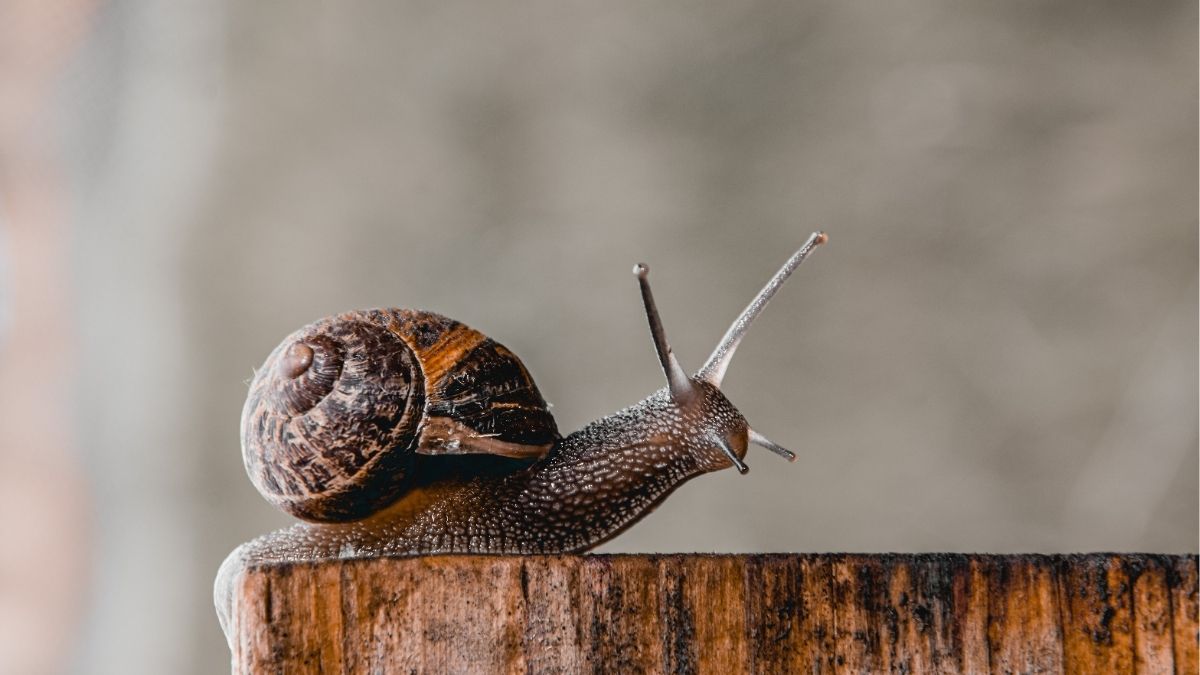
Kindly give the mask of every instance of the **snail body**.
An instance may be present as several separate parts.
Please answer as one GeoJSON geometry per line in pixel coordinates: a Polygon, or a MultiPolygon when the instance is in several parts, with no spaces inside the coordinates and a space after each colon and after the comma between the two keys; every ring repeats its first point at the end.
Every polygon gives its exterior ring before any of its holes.
{"type": "Polygon", "coordinates": [[[461,324],[432,313],[392,309],[350,313],[319,321],[285,338],[254,377],[243,416],[243,454],[251,479],[269,501],[306,520],[243,545],[226,558],[215,588],[218,611],[225,626],[233,577],[248,564],[386,555],[461,554],[548,554],[586,551],[611,538],[643,517],[689,478],[734,466],[745,474],[747,445],[754,443],[794,461],[795,455],[756,432],[719,389],[727,366],[746,330],[790,274],[826,236],[818,232],[793,254],[732,325],[704,366],[691,377],[685,374],[668,345],[649,285],[646,265],[635,266],[654,344],[668,385],[637,403],[562,438],[529,373],[512,352],[461,324]]]}
{"type": "Polygon", "coordinates": [[[503,465],[481,471],[469,458],[418,458],[416,470],[423,478],[414,478],[404,496],[367,519],[331,524],[299,523],[252,542],[243,553],[245,562],[268,562],[278,559],[310,559],[446,553],[529,554],[573,552],[591,548],[621,532],[690,477],[730,466],[730,460],[710,439],[711,433],[722,433],[739,459],[745,455],[748,439],[744,420],[717,388],[697,381],[703,397],[684,410],[673,404],[668,389],[659,390],[636,405],[596,421],[556,443],[551,452],[533,464],[510,472],[503,465]]]}

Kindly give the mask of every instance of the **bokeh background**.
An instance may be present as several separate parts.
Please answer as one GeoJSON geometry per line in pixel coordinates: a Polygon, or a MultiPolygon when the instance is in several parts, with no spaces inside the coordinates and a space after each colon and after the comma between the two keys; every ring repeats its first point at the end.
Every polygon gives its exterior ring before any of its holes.
{"type": "Polygon", "coordinates": [[[237,428],[248,377],[281,337],[310,320],[346,309],[385,305],[434,309],[481,329],[522,355],[566,431],[636,401],[662,385],[630,267],[648,261],[668,334],[685,367],[697,368],[740,308],[812,229],[827,229],[832,241],[810,259],[755,326],[730,369],[725,391],[759,430],[800,452],[795,466],[753,450],[748,477],[726,472],[699,478],[602,551],[1197,551],[1197,6],[1195,2],[666,2],[292,2],[5,0],[0,3],[0,578],[0,673],[216,673],[229,658],[211,606],[210,586],[219,561],[239,543],[288,522],[256,495],[240,464],[237,428]]]}

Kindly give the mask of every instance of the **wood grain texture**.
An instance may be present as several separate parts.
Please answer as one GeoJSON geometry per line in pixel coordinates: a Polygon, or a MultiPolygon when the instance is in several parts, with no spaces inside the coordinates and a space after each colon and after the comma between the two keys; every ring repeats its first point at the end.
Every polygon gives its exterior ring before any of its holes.
{"type": "Polygon", "coordinates": [[[1117,554],[1045,555],[800,555],[438,556],[263,565],[241,571],[235,582],[231,628],[234,673],[737,673],[1195,673],[1197,669],[1197,556],[1117,554]]]}

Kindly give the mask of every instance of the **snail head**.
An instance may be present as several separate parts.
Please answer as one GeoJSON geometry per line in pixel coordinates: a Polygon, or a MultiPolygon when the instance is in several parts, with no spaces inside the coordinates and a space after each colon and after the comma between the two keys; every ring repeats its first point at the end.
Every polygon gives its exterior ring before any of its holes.
{"type": "Polygon", "coordinates": [[[744,460],[750,443],[767,449],[790,461],[795,461],[796,454],[775,443],[753,429],[720,391],[720,386],[736,348],[752,324],[772,297],[815,247],[826,242],[829,238],[822,232],[815,232],[785,263],[736,319],[700,370],[690,378],[681,367],[666,339],[661,320],[648,281],[649,267],[642,262],[634,266],[633,271],[638,279],[652,337],[660,363],[667,380],[670,398],[685,416],[705,421],[698,426],[707,442],[699,444],[703,451],[701,465],[712,471],[732,464],[744,475],[749,469],[744,460]]]}

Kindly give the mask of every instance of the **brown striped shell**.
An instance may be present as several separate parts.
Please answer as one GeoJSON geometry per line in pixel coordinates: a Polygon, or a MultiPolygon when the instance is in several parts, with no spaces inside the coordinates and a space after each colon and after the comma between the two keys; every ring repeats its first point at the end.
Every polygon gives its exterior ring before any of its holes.
{"type": "Polygon", "coordinates": [[[524,458],[541,457],[559,437],[557,426],[528,371],[511,351],[469,327],[434,313],[400,309],[382,309],[346,313],[317,321],[288,336],[269,356],[252,381],[242,417],[242,449],[247,472],[260,493],[282,510],[309,521],[336,522],[362,519],[401,497],[413,466],[413,454],[490,454],[524,458]]]}

